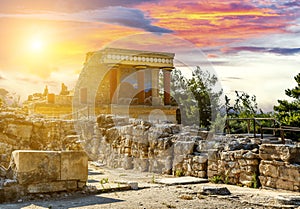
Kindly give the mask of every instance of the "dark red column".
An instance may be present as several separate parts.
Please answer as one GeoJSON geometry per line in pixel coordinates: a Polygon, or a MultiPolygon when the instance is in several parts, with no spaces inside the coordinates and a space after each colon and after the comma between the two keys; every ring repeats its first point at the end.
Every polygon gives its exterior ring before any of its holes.
{"type": "Polygon", "coordinates": [[[163,71],[164,79],[164,105],[169,105],[171,104],[170,89],[171,75],[171,71],[167,70],[165,70],[163,71]]]}
{"type": "Polygon", "coordinates": [[[138,92],[138,103],[139,105],[143,105],[144,104],[145,96],[145,71],[143,70],[138,70],[137,72],[137,76],[138,92]]]}
{"type": "Polygon", "coordinates": [[[114,94],[116,90],[117,86],[117,69],[112,68],[111,70],[110,68],[110,103],[113,104],[116,102],[114,101],[113,100],[114,94]]]}

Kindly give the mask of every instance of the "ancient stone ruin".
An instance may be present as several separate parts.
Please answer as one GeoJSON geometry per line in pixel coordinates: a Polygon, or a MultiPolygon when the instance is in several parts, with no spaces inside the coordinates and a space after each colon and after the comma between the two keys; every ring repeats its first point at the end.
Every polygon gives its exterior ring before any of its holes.
{"type": "Polygon", "coordinates": [[[87,163],[88,158],[84,151],[41,151],[21,150],[17,150],[12,153],[11,162],[7,170],[1,166],[1,173],[0,202],[16,200],[21,197],[29,194],[44,193],[63,191],[75,190],[83,188],[86,184],[88,173],[87,163]]]}
{"type": "Polygon", "coordinates": [[[21,195],[25,194],[51,192],[73,189],[81,189],[86,184],[87,174],[87,163],[88,159],[100,162],[112,168],[122,168],[128,170],[135,170],[171,174],[177,176],[192,176],[204,178],[208,178],[212,181],[221,181],[225,183],[258,188],[258,187],[288,190],[298,192],[300,191],[300,144],[286,140],[286,144],[271,144],[259,138],[253,138],[230,135],[224,136],[214,135],[206,131],[200,131],[192,127],[185,127],[178,124],[150,122],[140,119],[121,117],[110,115],[99,115],[96,120],[86,119],[76,121],[72,120],[58,120],[39,118],[31,118],[9,113],[0,113],[1,122],[0,171],[0,185],[1,201],[15,200],[21,195]]]}
{"type": "Polygon", "coordinates": [[[97,119],[97,123],[89,125],[89,135],[82,131],[83,145],[91,158],[99,161],[113,168],[136,169],[136,170],[171,174],[179,176],[186,175],[212,179],[220,178],[225,183],[258,188],[259,187],[284,189],[294,191],[300,191],[300,147],[299,143],[284,144],[263,144],[266,142],[258,138],[254,138],[231,136],[211,136],[205,132],[194,134],[198,132],[190,127],[185,127],[175,124],[162,124],[152,123],[137,119],[132,119],[120,117],[115,117],[111,115],[100,115],[97,119]]]}

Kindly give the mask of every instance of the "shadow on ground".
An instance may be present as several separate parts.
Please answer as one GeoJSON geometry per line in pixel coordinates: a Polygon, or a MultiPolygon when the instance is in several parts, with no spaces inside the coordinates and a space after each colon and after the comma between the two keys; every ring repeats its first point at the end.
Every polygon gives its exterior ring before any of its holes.
{"type": "Polygon", "coordinates": [[[85,197],[80,197],[61,200],[38,201],[23,203],[8,204],[4,204],[0,205],[0,209],[37,209],[48,208],[63,209],[74,208],[78,207],[89,206],[93,208],[92,206],[100,205],[105,204],[111,204],[119,202],[123,202],[124,200],[117,199],[113,198],[109,198],[97,196],[87,196],[85,197]]]}

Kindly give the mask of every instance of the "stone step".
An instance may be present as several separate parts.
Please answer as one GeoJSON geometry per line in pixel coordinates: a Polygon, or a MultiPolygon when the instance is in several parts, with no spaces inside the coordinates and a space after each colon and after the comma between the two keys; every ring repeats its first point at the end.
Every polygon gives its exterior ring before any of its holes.
{"type": "Polygon", "coordinates": [[[168,178],[156,179],[154,182],[156,183],[168,185],[177,185],[190,184],[194,184],[207,183],[208,181],[208,179],[203,178],[199,178],[188,176],[183,176],[185,177],[170,178],[172,177],[168,178]]]}

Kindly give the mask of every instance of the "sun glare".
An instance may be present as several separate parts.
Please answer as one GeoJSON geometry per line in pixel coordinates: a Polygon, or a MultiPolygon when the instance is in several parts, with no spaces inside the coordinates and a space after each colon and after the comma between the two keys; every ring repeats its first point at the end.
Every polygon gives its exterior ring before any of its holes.
{"type": "Polygon", "coordinates": [[[32,40],[30,44],[30,46],[31,50],[35,52],[39,52],[42,51],[43,47],[43,42],[41,40],[37,39],[36,40],[32,40]]]}

